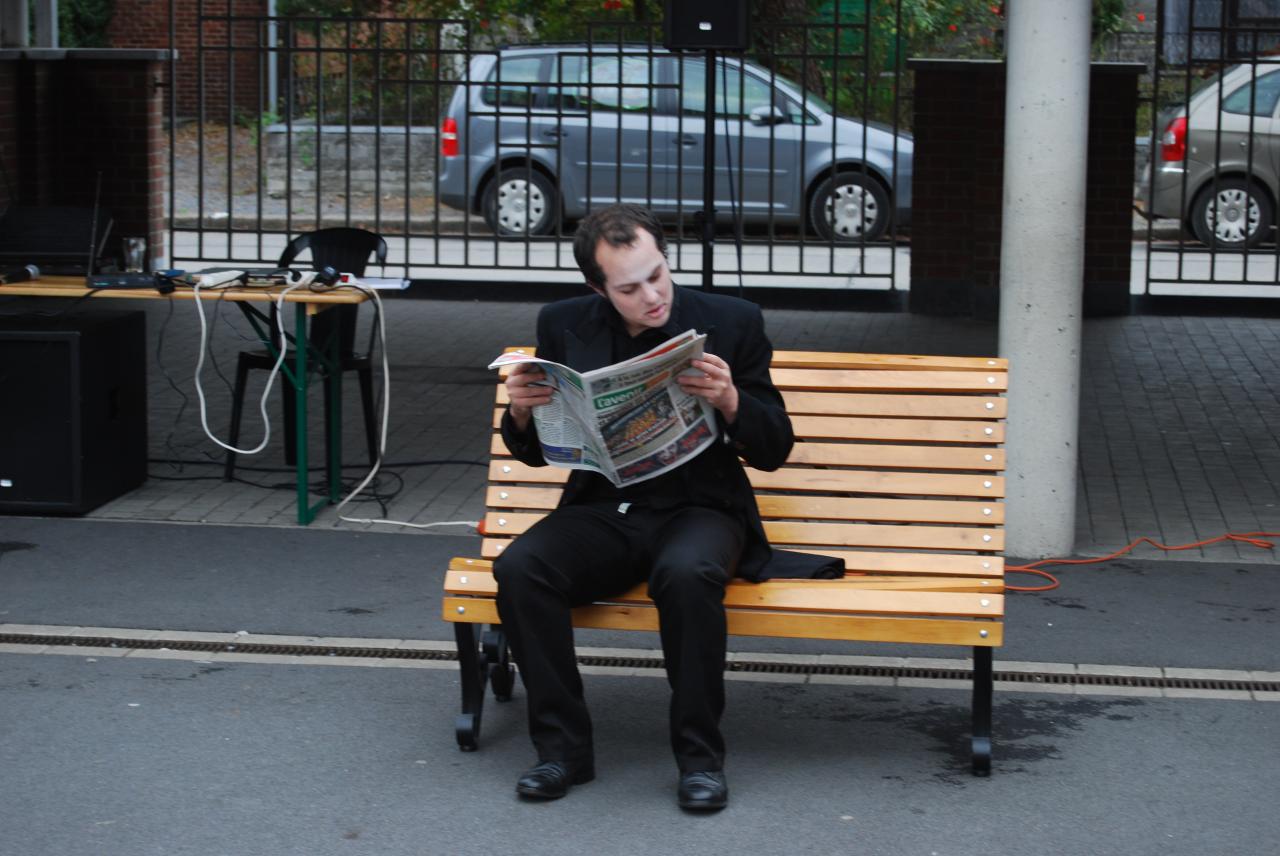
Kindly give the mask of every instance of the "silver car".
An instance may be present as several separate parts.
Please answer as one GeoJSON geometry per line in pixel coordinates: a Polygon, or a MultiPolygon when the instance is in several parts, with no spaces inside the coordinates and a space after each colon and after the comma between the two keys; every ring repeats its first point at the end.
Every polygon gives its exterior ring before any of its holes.
{"type": "MultiPolygon", "coordinates": [[[[591,208],[618,201],[642,203],[668,221],[688,217],[702,209],[706,67],[702,57],[675,55],[659,49],[546,45],[511,48],[471,59],[469,83],[458,85],[442,124],[438,197],[443,204],[482,215],[496,233],[506,236],[549,234],[562,222],[578,220],[591,208]]],[[[750,62],[723,57],[717,65],[715,194],[718,218],[729,223],[738,210],[745,221],[811,226],[822,239],[843,242],[872,240],[882,235],[896,216],[898,226],[909,222],[913,143],[910,136],[879,125],[835,116],[830,105],[790,81],[750,62]]]]}
{"type": "Polygon", "coordinates": [[[1149,161],[1139,179],[1138,197],[1147,216],[1180,219],[1199,241],[1217,248],[1251,247],[1271,238],[1280,183],[1280,65],[1260,63],[1232,67],[1200,84],[1186,105],[1160,118],[1164,133],[1152,148],[1154,175],[1149,161]]]}

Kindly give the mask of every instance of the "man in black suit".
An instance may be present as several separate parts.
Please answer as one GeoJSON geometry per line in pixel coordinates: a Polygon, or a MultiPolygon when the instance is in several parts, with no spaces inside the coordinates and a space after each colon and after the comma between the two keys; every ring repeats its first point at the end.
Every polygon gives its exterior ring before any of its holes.
{"type": "MultiPolygon", "coordinates": [[[[663,653],[671,690],[670,735],[679,770],[678,803],[686,809],[713,810],[726,806],[728,793],[723,770],[725,748],[718,724],[723,710],[726,637],[724,590],[732,576],[761,579],[772,556],[740,457],[757,469],[774,470],[784,463],[794,442],[791,424],[768,372],[772,353],[759,308],[743,300],[677,288],[672,284],[661,227],[649,211],[634,205],[614,205],[591,214],[577,227],[574,255],[593,293],[544,306],[537,321],[538,355],[584,372],[633,357],[690,328],[707,334],[704,357],[679,382],[687,392],[705,399],[716,411],[719,441],[688,462],[662,476],[620,488],[595,473],[573,470],[558,508],[520,537],[494,563],[498,609],[528,696],[528,720],[539,763],[518,779],[517,792],[526,798],[553,799],[594,777],[592,729],[576,664],[570,610],[645,582],[658,610],[663,653]]],[[[532,466],[545,464],[531,414],[554,394],[534,363],[517,366],[505,382],[511,402],[502,422],[502,436],[513,455],[532,466]]]]}

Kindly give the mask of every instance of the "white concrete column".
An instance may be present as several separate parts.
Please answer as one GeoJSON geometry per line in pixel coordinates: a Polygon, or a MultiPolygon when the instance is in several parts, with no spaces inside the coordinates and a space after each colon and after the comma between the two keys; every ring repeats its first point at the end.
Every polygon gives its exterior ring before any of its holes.
{"type": "Polygon", "coordinates": [[[1009,0],[1006,33],[1007,71],[1000,290],[999,352],[1010,361],[1006,527],[1008,555],[1023,558],[1061,557],[1073,549],[1076,511],[1078,427],[1089,78],[1091,4],[1085,0],[1009,0]]]}
{"type": "Polygon", "coordinates": [[[28,10],[26,0],[0,0],[0,48],[16,48],[27,47],[30,41],[28,10]]]}

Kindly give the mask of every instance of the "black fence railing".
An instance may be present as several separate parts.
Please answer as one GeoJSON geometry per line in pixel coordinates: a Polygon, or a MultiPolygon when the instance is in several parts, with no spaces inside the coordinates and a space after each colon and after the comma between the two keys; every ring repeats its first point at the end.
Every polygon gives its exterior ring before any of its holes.
{"type": "Polygon", "coordinates": [[[659,24],[590,24],[583,42],[484,49],[463,20],[268,18],[203,13],[198,15],[198,109],[172,123],[175,158],[170,194],[173,258],[179,265],[196,261],[272,262],[290,235],[329,225],[363,226],[389,238],[392,264],[414,275],[476,268],[573,271],[567,239],[586,212],[619,199],[648,205],[670,224],[673,270],[701,271],[706,104],[714,99],[714,266],[717,273],[741,275],[748,284],[782,284],[788,277],[817,278],[840,287],[893,287],[910,221],[912,141],[903,121],[902,44],[889,44],[869,18],[771,25],[747,54],[717,54],[709,79],[705,54],[666,52],[659,24]]]}
{"type": "Polygon", "coordinates": [[[1277,4],[1230,0],[1161,0],[1156,21],[1149,105],[1144,129],[1150,133],[1138,179],[1137,205],[1148,218],[1144,258],[1146,287],[1200,283],[1248,287],[1280,285],[1280,256],[1275,235],[1280,183],[1280,21],[1277,4]]]}

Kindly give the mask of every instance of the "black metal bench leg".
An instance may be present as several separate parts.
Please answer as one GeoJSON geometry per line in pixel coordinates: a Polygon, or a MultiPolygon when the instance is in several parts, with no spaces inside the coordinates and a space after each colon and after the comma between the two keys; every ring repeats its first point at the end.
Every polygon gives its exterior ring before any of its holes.
{"type": "Polygon", "coordinates": [[[511,701],[514,682],[514,669],[511,663],[509,648],[501,625],[491,625],[489,631],[483,634],[482,645],[486,659],[490,666],[490,683],[496,700],[502,702],[511,701]]]}
{"type": "Polygon", "coordinates": [[[474,624],[458,622],[454,624],[461,678],[462,711],[455,720],[456,737],[460,750],[473,752],[478,746],[485,691],[490,667],[481,658],[474,624]]]}
{"type": "Polygon", "coordinates": [[[973,690],[972,711],[973,715],[972,734],[972,771],[975,776],[989,776],[991,765],[991,742],[993,679],[993,651],[991,647],[974,646],[973,690]]]}

